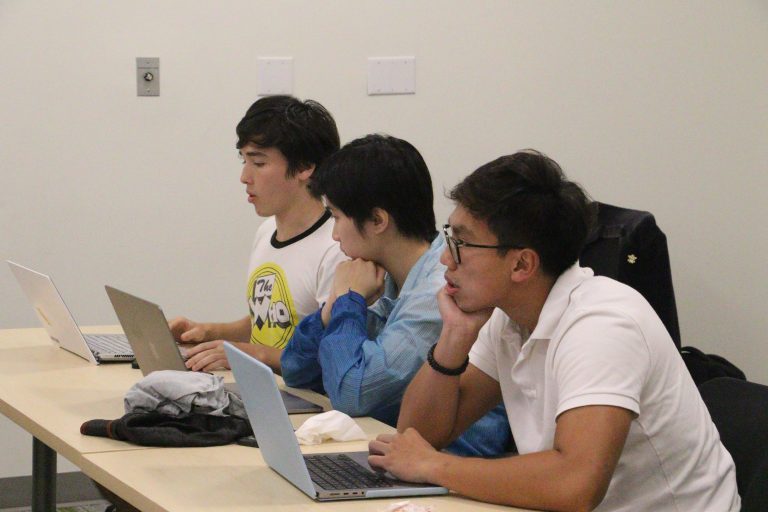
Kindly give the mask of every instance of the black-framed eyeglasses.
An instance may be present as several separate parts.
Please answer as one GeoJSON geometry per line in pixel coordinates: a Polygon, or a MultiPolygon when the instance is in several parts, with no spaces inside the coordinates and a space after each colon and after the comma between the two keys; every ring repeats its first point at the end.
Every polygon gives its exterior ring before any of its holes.
{"type": "Polygon", "coordinates": [[[454,261],[457,265],[461,263],[460,247],[465,247],[489,249],[522,249],[522,246],[514,245],[491,245],[475,244],[463,241],[463,240],[455,238],[449,234],[450,225],[446,223],[443,227],[443,233],[449,250],[454,261]]]}

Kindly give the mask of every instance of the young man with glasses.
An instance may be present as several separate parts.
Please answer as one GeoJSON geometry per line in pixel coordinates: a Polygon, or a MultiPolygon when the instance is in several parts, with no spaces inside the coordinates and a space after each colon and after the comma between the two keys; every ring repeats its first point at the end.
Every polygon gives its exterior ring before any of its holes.
{"type": "MultiPolygon", "coordinates": [[[[324,306],[301,322],[281,357],[283,379],[287,385],[326,391],[335,409],[354,416],[368,415],[395,426],[404,389],[427,357],[427,350],[437,339],[442,327],[436,296],[443,283],[445,268],[439,261],[445,242],[435,229],[432,182],[427,166],[418,151],[406,141],[382,135],[370,135],[349,143],[326,161],[312,177],[312,185],[323,195],[334,219],[333,235],[351,261],[343,262],[337,267],[330,295],[324,306]]],[[[491,456],[505,452],[509,441],[509,432],[504,409],[499,406],[483,417],[449,448],[456,453],[491,456]]]]}
{"type": "Polygon", "coordinates": [[[444,231],[449,244],[441,259],[446,265],[445,284],[438,297],[444,327],[427,360],[406,391],[398,423],[399,434],[381,436],[370,444],[370,462],[405,480],[432,482],[478,500],[543,510],[575,510],[738,511],[740,506],[732,458],[722,445],[705,406],[668,333],[650,305],[634,289],[578,266],[577,260],[593,218],[589,200],[578,185],[566,179],[556,162],[539,153],[527,151],[500,158],[481,167],[452,190],[450,196],[457,204],[444,231]],[[492,460],[459,458],[439,451],[500,399],[504,400],[520,456],[492,460]]]}

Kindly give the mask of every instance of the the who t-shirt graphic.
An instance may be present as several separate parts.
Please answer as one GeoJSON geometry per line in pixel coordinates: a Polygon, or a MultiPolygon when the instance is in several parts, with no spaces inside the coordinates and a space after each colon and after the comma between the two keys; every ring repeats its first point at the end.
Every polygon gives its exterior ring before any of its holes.
{"type": "Polygon", "coordinates": [[[297,322],[297,316],[286,278],[281,267],[273,263],[265,263],[255,268],[250,276],[248,284],[248,301],[252,325],[251,338],[251,343],[257,343],[278,348],[283,348],[291,338],[297,322]]]}

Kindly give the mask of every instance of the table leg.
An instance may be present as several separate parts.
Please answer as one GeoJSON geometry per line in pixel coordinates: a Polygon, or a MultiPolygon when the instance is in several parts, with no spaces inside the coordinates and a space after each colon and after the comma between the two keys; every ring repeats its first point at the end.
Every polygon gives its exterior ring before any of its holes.
{"type": "Polygon", "coordinates": [[[56,489],[57,463],[56,452],[41,441],[33,436],[32,479],[32,512],[55,512],[56,508],[56,489]]]}

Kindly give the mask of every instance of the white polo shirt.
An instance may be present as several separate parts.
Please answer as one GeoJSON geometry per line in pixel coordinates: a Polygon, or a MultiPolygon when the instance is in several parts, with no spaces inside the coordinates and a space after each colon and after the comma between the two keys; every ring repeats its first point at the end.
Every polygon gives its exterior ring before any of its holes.
{"type": "Polygon", "coordinates": [[[470,353],[471,363],[499,382],[515,441],[521,454],[553,449],[557,415],[572,408],[589,405],[609,405],[627,409],[636,414],[605,498],[596,511],[738,511],[740,507],[732,458],[720,442],[718,433],[696,387],[664,326],[646,300],[635,290],[609,278],[594,276],[591,270],[574,265],[558,278],[545,303],[534,331],[530,336],[500,310],[496,310],[482,330],[470,353]]]}

